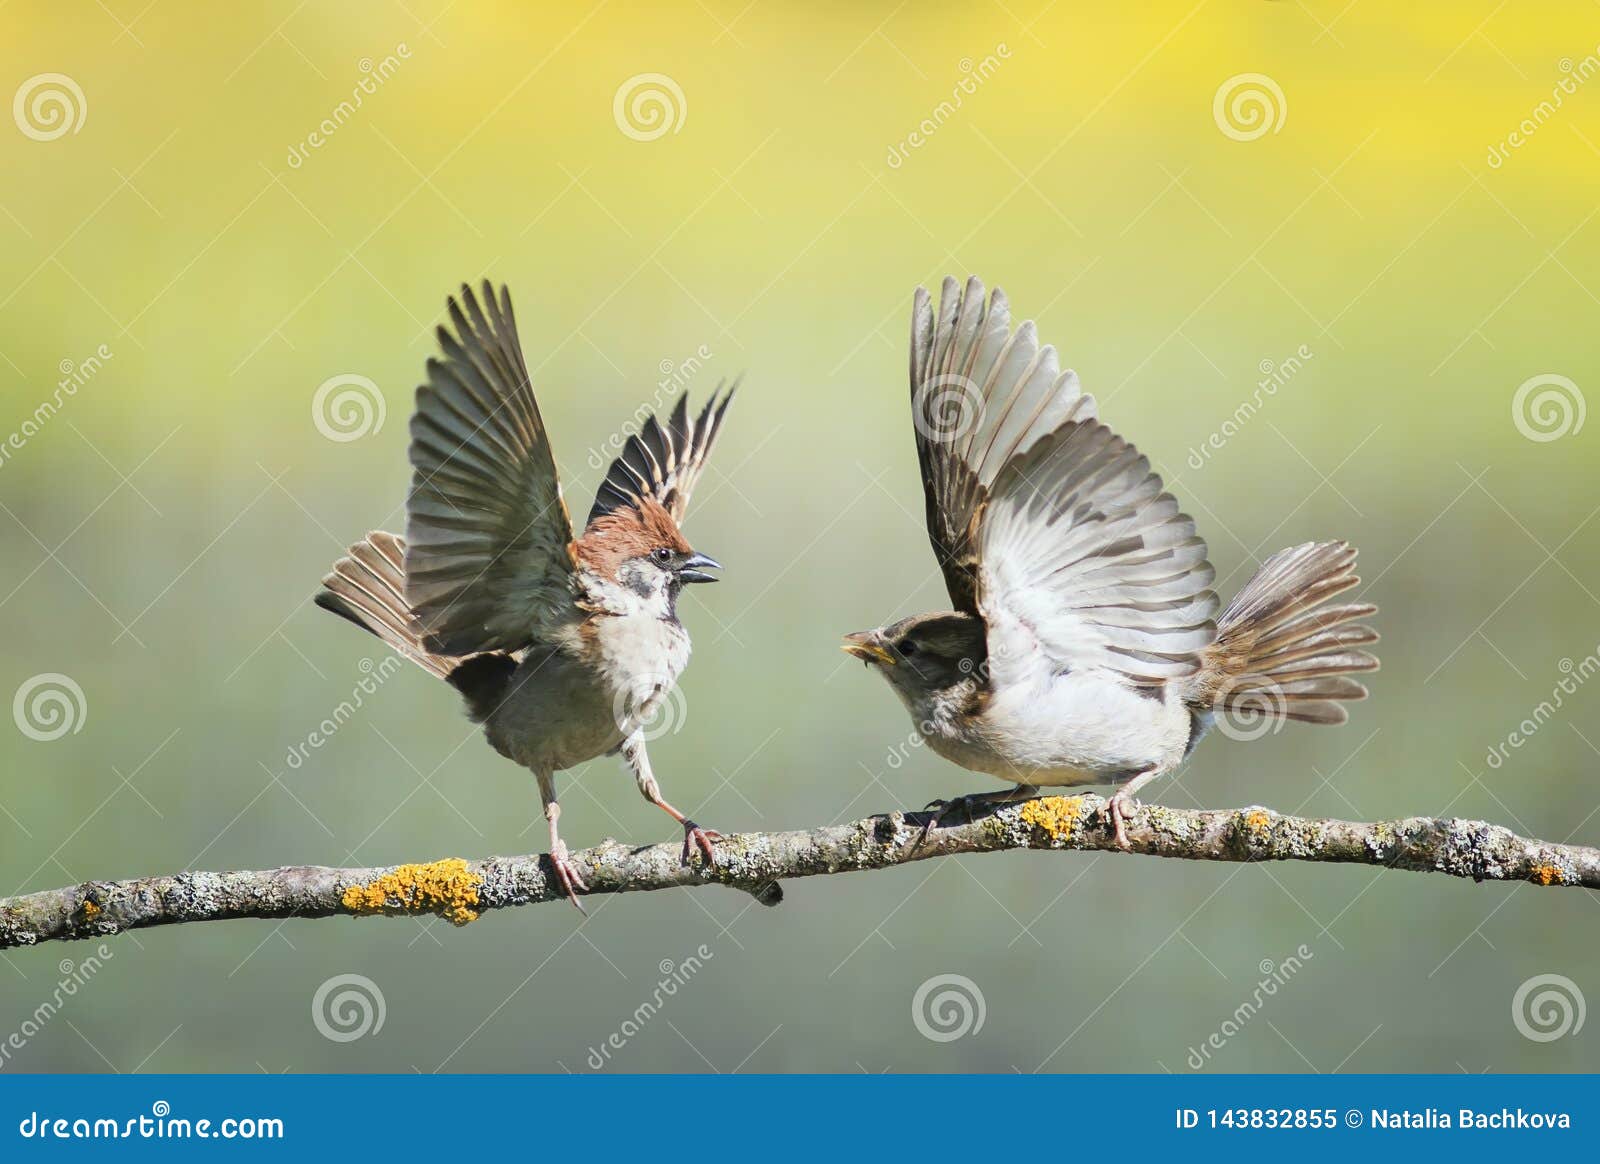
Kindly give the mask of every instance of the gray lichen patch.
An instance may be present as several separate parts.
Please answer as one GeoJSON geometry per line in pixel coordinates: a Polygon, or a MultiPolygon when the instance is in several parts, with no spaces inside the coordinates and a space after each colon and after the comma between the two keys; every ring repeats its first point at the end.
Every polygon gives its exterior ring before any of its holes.
{"type": "MultiPolygon", "coordinates": [[[[1024,823],[1017,810],[1007,810],[982,820],[980,830],[992,848],[1023,847],[1038,847],[1031,844],[1030,827],[1024,823]]],[[[1059,843],[1056,838],[1049,838],[1051,848],[1059,843]]]]}
{"type": "Polygon", "coordinates": [[[1158,805],[1148,805],[1141,809],[1147,820],[1152,831],[1162,837],[1167,838],[1181,846],[1189,843],[1204,831],[1200,823],[1192,813],[1169,809],[1158,805]]]}
{"type": "Polygon", "coordinates": [[[778,860],[772,838],[766,834],[740,834],[720,840],[716,846],[717,862],[725,881],[737,883],[772,880],[782,871],[782,863],[778,860]]]}
{"type": "Polygon", "coordinates": [[[1435,847],[1434,867],[1437,871],[1478,879],[1505,879],[1513,865],[1521,863],[1522,851],[1515,838],[1508,830],[1479,821],[1451,820],[1446,822],[1442,843],[1435,847]]]}
{"type": "Polygon", "coordinates": [[[1377,822],[1367,833],[1364,839],[1364,847],[1370,858],[1376,862],[1387,861],[1396,847],[1397,839],[1395,831],[1388,822],[1377,822]]]}
{"type": "Polygon", "coordinates": [[[1280,820],[1274,831],[1278,850],[1283,857],[1312,859],[1324,850],[1326,827],[1321,821],[1294,818],[1280,820]]]}

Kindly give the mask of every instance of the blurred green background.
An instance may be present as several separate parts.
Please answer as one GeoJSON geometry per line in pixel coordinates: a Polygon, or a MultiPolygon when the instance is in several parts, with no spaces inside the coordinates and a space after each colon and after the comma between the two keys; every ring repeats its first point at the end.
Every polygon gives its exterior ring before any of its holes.
{"type": "MultiPolygon", "coordinates": [[[[1600,643],[1597,433],[1578,412],[1595,385],[1600,313],[1600,11],[1591,4],[1230,4],[748,4],[524,6],[441,2],[49,5],[12,0],[0,74],[17,126],[0,121],[0,436],[20,434],[0,463],[0,693],[61,673],[82,689],[74,730],[53,741],[0,731],[0,893],[187,868],[382,863],[542,848],[533,781],[481,743],[450,690],[408,667],[297,768],[287,756],[357,686],[378,645],[308,603],[327,564],[368,527],[402,528],[407,412],[447,291],[485,275],[508,283],[575,513],[586,511],[603,445],[681,364],[695,399],[740,370],[748,377],[688,520],[689,536],[728,568],[684,608],[696,644],[677,731],[651,748],[667,796],[721,830],[815,826],[986,786],[905,742],[910,723],[886,687],[837,652],[837,634],[944,603],[923,530],[904,382],[912,287],[970,271],[1004,287],[1201,522],[1226,595],[1274,548],[1333,535],[1357,542],[1384,638],[1373,697],[1342,730],[1294,727],[1248,745],[1213,737],[1158,800],[1368,818],[1434,813],[1488,818],[1549,839],[1596,841],[1600,688],[1582,687],[1498,768],[1487,757],[1600,643]],[[343,375],[370,379],[384,405],[341,431],[313,409],[318,386],[343,375]],[[1303,348],[1298,371],[1267,393],[1257,383],[1303,348]]],[[[1594,895],[1335,866],[1232,867],[1104,856],[989,855],[793,885],[778,911],[717,888],[602,900],[587,923],[557,904],[492,916],[457,932],[438,920],[235,922],[124,935],[97,977],[6,1062],[4,1070],[585,1070],[667,973],[704,944],[712,957],[602,1065],[609,1071],[1184,1071],[1274,965],[1306,945],[1304,966],[1202,1064],[1205,1070],[1561,1070],[1600,1067],[1600,1022],[1543,1042],[1519,1034],[1512,999],[1531,977],[1555,974],[1600,1001],[1594,895]],[[383,995],[383,1027],[343,1043],[318,1033],[312,1001],[327,980],[355,974],[383,995]],[[970,979],[984,1023],[947,1042],[923,1037],[912,1014],[920,986],[941,974],[970,979]]],[[[562,777],[566,838],[674,839],[616,760],[562,777]]],[[[91,946],[53,945],[0,957],[0,1038],[17,1028],[91,946]]]]}

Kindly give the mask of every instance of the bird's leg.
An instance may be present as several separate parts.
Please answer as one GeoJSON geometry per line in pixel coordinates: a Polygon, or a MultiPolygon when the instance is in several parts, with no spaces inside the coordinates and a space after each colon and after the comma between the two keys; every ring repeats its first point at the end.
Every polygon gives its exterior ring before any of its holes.
{"type": "Polygon", "coordinates": [[[1126,833],[1125,818],[1128,812],[1138,807],[1134,794],[1141,787],[1165,773],[1169,770],[1156,764],[1133,775],[1109,800],[1108,808],[1118,847],[1126,852],[1131,847],[1126,833]]]}
{"type": "Polygon", "coordinates": [[[683,864],[689,864],[693,846],[697,847],[704,857],[708,866],[715,866],[715,859],[712,842],[722,836],[714,830],[703,829],[663,799],[652,771],[642,733],[636,731],[625,739],[621,747],[622,754],[634,774],[640,791],[646,800],[663,810],[681,825],[685,832],[682,856],[683,864]]]}
{"type": "Polygon", "coordinates": [[[550,843],[550,857],[556,879],[574,906],[587,916],[587,912],[577,898],[576,889],[587,891],[588,887],[570,859],[567,847],[558,834],[560,807],[556,796],[553,773],[541,770],[537,774],[544,815],[548,823],[550,843]]]}
{"type": "Polygon", "coordinates": [[[945,817],[958,807],[970,821],[975,807],[988,804],[1008,804],[1031,799],[1039,795],[1039,789],[1026,783],[1018,783],[1013,789],[968,794],[948,800],[940,799],[928,802],[924,810],[934,810],[924,825],[918,843],[924,842],[933,828],[942,826],[945,817]]]}

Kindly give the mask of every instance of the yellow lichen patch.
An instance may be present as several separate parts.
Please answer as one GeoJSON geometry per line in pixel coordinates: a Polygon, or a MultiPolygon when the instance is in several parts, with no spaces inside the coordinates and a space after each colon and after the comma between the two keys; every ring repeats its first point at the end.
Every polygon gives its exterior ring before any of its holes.
{"type": "Polygon", "coordinates": [[[356,914],[389,912],[434,912],[457,926],[477,920],[478,890],[483,878],[470,870],[465,859],[450,858],[423,864],[404,864],[364,885],[351,886],[343,892],[341,900],[345,908],[356,914]]]}
{"type": "Polygon", "coordinates": [[[1257,808],[1246,814],[1245,821],[1246,826],[1253,830],[1265,829],[1270,825],[1271,819],[1268,813],[1257,808]]]}
{"type": "Polygon", "coordinates": [[[1024,804],[1020,812],[1023,821],[1040,829],[1056,840],[1067,840],[1082,814],[1082,798],[1053,796],[1030,801],[1024,804]]]}
{"type": "Polygon", "coordinates": [[[87,899],[82,902],[81,910],[83,917],[87,920],[91,921],[101,912],[100,908],[92,901],[87,899]]]}
{"type": "Polygon", "coordinates": [[[1537,864],[1532,867],[1530,879],[1544,886],[1561,883],[1564,879],[1560,867],[1550,864],[1537,864]]]}

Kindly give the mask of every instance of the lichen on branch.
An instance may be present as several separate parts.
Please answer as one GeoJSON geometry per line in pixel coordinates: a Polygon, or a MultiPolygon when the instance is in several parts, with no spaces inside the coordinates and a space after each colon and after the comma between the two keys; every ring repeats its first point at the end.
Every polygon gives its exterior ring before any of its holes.
{"type": "MultiPolygon", "coordinates": [[[[190,872],[120,881],[96,881],[0,899],[0,949],[48,941],[99,938],[136,928],[229,919],[435,914],[461,926],[490,911],[563,899],[546,855],[476,859],[455,858],[364,869],[300,866],[258,871],[190,872]]],[[[933,828],[926,813],[893,812],[807,831],[735,834],[715,842],[716,864],[683,863],[679,843],[633,847],[611,840],[570,855],[594,895],[719,884],[750,893],[767,906],[781,902],[780,881],[885,868],[938,857],[1012,850],[1117,852],[1103,798],[1084,794],[973,808],[971,816],[948,812],[933,828]]],[[[1479,821],[1419,817],[1368,823],[1285,815],[1257,806],[1234,810],[1185,810],[1145,805],[1128,818],[1130,854],[1222,862],[1294,861],[1361,864],[1395,870],[1434,872],[1465,878],[1600,889],[1600,849],[1524,838],[1503,827],[1479,821]]]]}
{"type": "Polygon", "coordinates": [[[480,876],[462,858],[450,858],[429,863],[400,865],[367,882],[350,886],[343,891],[339,902],[352,914],[401,914],[434,913],[457,925],[464,925],[478,918],[480,876]]]}

